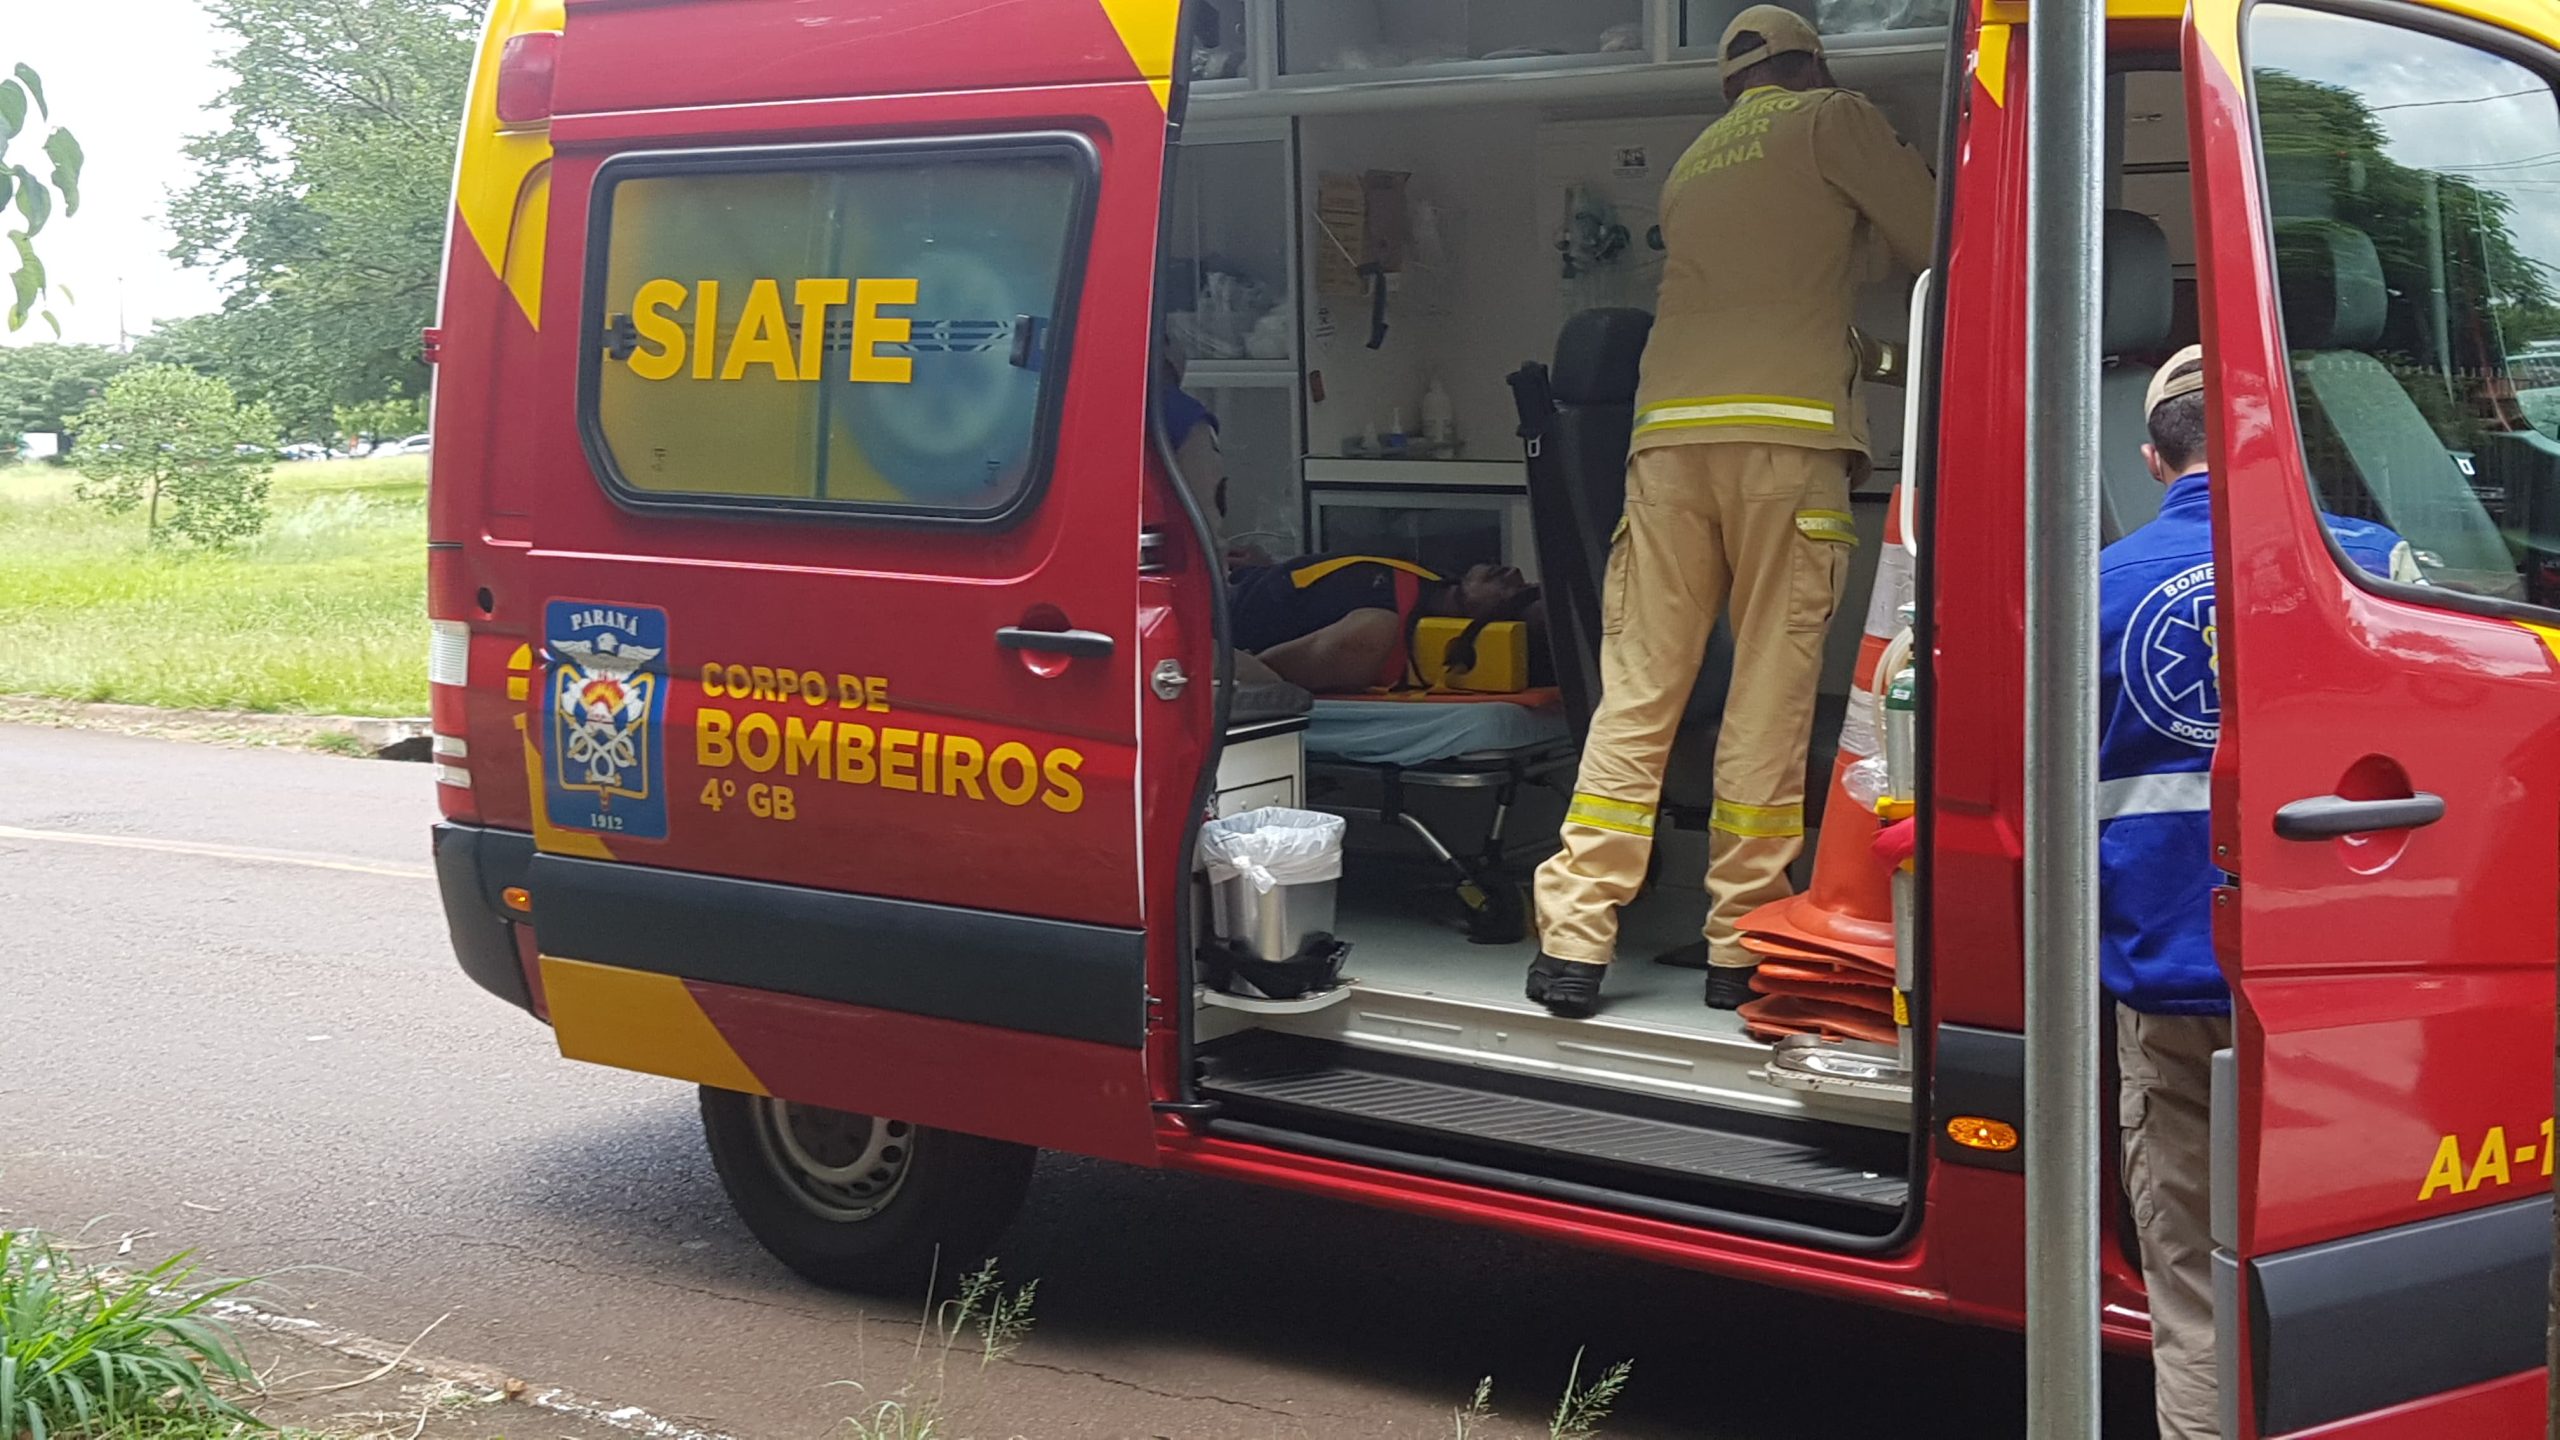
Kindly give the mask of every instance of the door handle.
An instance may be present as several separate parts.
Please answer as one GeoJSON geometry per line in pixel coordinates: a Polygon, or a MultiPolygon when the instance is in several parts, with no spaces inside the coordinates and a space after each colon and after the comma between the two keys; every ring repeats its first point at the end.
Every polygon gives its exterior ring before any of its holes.
{"type": "Polygon", "coordinates": [[[1034,651],[1080,657],[1102,657],[1110,655],[1116,647],[1114,637],[1098,632],[1078,629],[1052,630],[1007,625],[994,631],[997,643],[1004,648],[1020,651],[1034,651]]]}
{"type": "Polygon", "coordinates": [[[2381,831],[2420,828],[2442,820],[2447,806],[2439,795],[2421,792],[2406,797],[2354,800],[2335,795],[2308,797],[2280,807],[2273,820],[2278,837],[2293,840],[2314,840],[2381,831]]]}

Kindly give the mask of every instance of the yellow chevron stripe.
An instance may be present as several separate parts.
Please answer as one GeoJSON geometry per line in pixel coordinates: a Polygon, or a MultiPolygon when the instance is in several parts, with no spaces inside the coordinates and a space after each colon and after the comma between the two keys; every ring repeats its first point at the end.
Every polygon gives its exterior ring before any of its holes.
{"type": "Polygon", "coordinates": [[[2005,86],[2012,30],[2006,23],[1986,23],[1979,34],[1975,73],[1987,96],[1995,106],[2005,107],[2005,86]]]}
{"type": "Polygon", "coordinates": [[[1162,107],[1168,110],[1180,15],[1179,0],[1100,0],[1103,8],[1140,76],[1146,80],[1162,107]]]}
{"type": "Polygon", "coordinates": [[[559,1050],[563,1057],[751,1094],[769,1093],[702,1009],[680,978],[543,955],[540,960],[546,1003],[559,1050]]]}
{"type": "Polygon", "coordinates": [[[520,33],[562,30],[565,0],[499,0],[491,9],[472,72],[454,193],[455,212],[490,267],[537,328],[541,309],[541,263],[547,214],[547,176],[553,149],[547,129],[501,130],[495,109],[498,62],[507,40],[520,33]]]}
{"type": "Polygon", "coordinates": [[[2553,653],[2555,660],[2560,660],[2560,628],[2538,625],[2530,622],[2518,621],[2517,623],[2540,638],[2553,653]]]}

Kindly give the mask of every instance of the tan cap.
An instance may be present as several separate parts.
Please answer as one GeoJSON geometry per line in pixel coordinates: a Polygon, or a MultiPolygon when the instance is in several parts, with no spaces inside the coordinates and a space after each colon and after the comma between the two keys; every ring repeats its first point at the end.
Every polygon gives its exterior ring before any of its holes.
{"type": "Polygon", "coordinates": [[[2164,402],[2177,397],[2202,391],[2206,382],[2201,344],[2190,344],[2176,353],[2156,371],[2147,388],[2143,409],[2146,419],[2164,402]],[[2191,363],[2196,367],[2184,375],[2174,373],[2191,363]]]}
{"type": "Polygon", "coordinates": [[[1819,57],[1824,53],[1818,33],[1802,15],[1777,4],[1756,4],[1738,13],[1725,29],[1717,47],[1721,60],[1720,75],[1724,79],[1781,54],[1801,53],[1819,57]],[[1728,54],[1737,36],[1757,32],[1765,43],[1738,55],[1728,54]]]}

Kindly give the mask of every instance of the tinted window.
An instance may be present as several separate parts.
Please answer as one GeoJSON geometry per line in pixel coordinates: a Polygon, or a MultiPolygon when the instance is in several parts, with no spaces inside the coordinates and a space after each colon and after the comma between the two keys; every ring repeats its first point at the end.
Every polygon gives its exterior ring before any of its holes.
{"type": "Polygon", "coordinates": [[[2398,530],[2429,583],[2514,599],[2560,599],[2560,317],[2560,108],[2548,83],[2523,65],[2467,44],[2370,20],[2264,4],[2251,11],[2249,41],[2282,301],[2306,456],[2324,508],[2398,530]]]}
{"type": "Polygon", "coordinates": [[[1039,485],[1049,452],[1073,262],[1082,237],[1090,152],[1065,140],[958,149],[852,151],[824,157],[757,151],[689,161],[636,156],[601,173],[586,393],[591,434],[612,477],[632,499],[862,509],[911,515],[988,516],[1009,511],[1039,485]]]}

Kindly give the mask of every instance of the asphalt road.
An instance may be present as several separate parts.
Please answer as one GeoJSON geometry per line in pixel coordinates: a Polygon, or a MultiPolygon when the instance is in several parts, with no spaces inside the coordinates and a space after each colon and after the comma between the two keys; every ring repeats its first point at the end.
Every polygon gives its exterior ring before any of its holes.
{"type": "MultiPolygon", "coordinates": [[[[262,1275],[264,1303],[398,1344],[436,1323],[421,1349],[750,1440],[843,1435],[842,1418],[902,1387],[945,1396],[956,1440],[1073,1437],[1450,1437],[1452,1409],[1489,1373],[1499,1409],[1524,1422],[1549,1409],[1575,1351],[1636,1362],[1608,1437],[1998,1436],[2019,1434],[2022,1373],[2014,1340],[1301,1197],[1063,1157],[1044,1158],[1030,1207],[1001,1250],[1006,1274],[1039,1282],[1035,1332],[1020,1352],[991,1366],[918,1348],[917,1305],[861,1301],[810,1289],[766,1259],[729,1214],[700,1144],[689,1087],[560,1061],[541,1026],[478,991],[452,966],[425,855],[434,800],[426,767],[0,726],[0,1222],[135,1239],[134,1257],[192,1248],[212,1273],[262,1275]]],[[[2147,1433],[2139,1370],[2116,1371],[2118,1434],[2147,1433]]],[[[1544,1435],[1544,1423],[1472,1432],[1544,1435]]]]}

